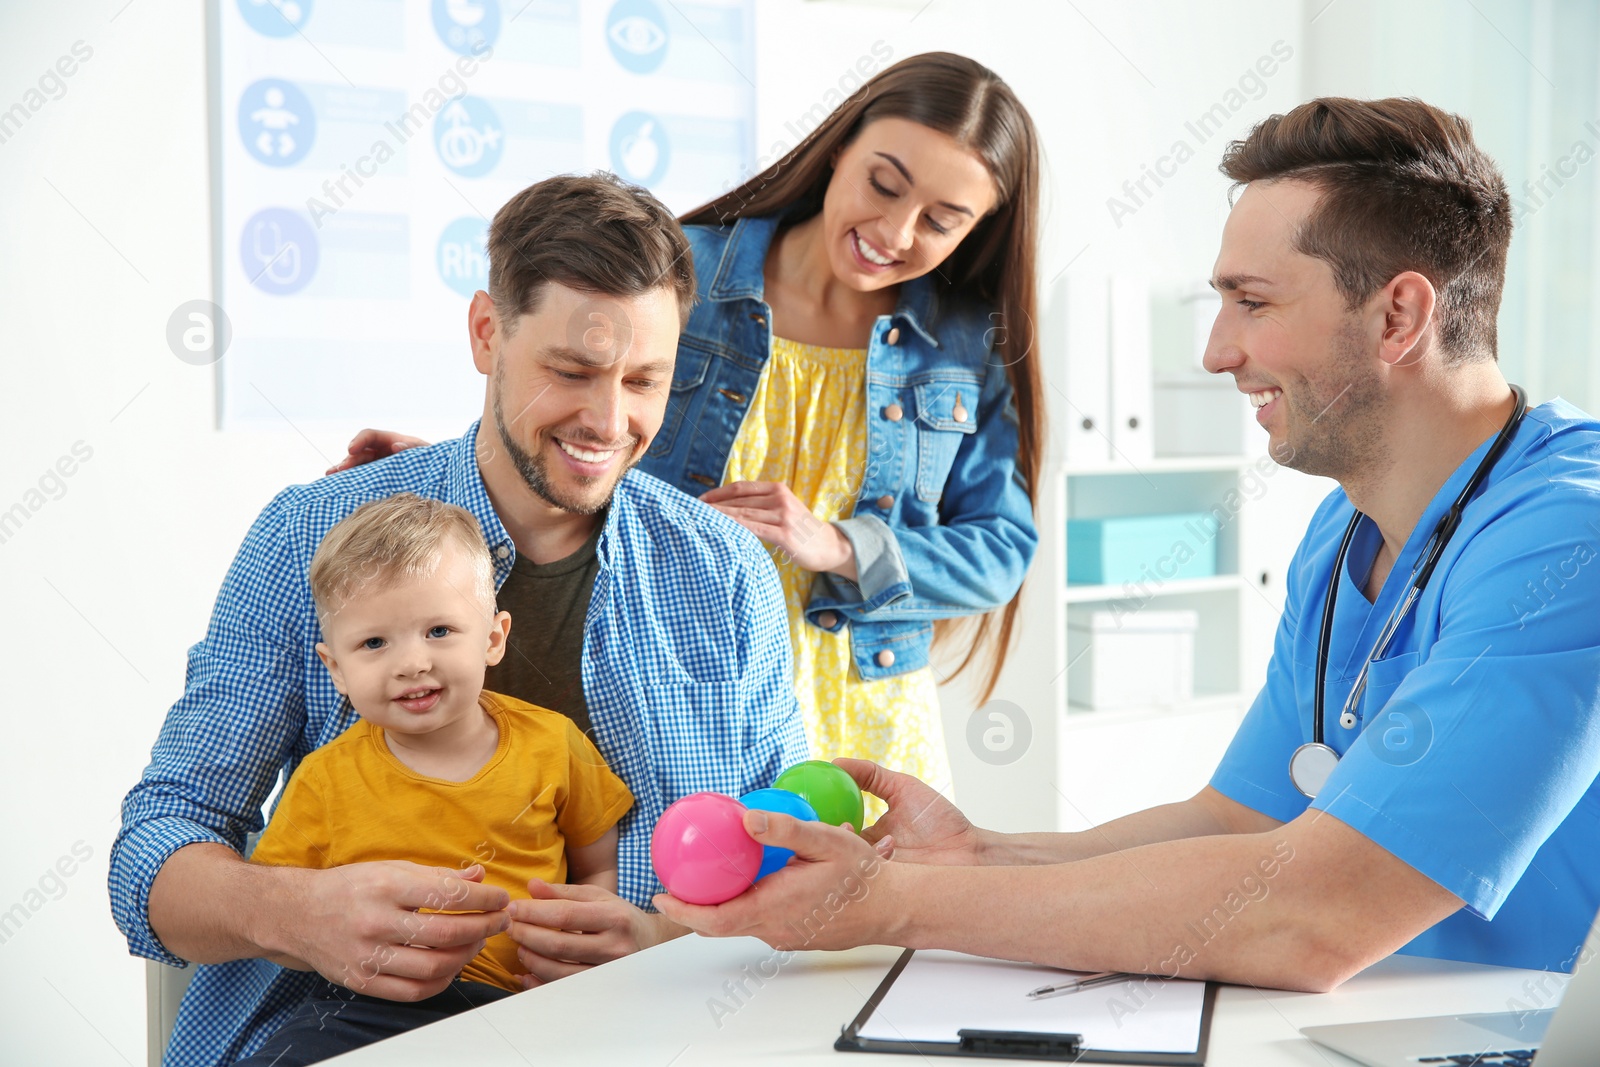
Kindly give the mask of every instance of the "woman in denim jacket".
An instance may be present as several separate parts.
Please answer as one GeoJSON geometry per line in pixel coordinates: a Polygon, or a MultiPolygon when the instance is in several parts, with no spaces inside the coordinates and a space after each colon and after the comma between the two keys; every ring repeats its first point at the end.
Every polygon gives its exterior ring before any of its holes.
{"type": "Polygon", "coordinates": [[[937,52],[908,58],[875,77],[769,171],[683,218],[693,250],[699,297],[680,341],[665,421],[640,466],[724,511],[771,544],[789,602],[797,688],[816,756],[861,756],[949,782],[931,654],[936,622],[974,616],[981,618],[957,670],[991,645],[983,696],[991,691],[1011,635],[1019,589],[1038,542],[1032,509],[1042,437],[1039,371],[1033,344],[1038,167],[1035,131],[1025,110],[998,76],[967,58],[937,52]]]}
{"type": "MultiPolygon", "coordinates": [[[[872,79],[770,170],[685,217],[698,283],[698,301],[681,336],[664,422],[639,466],[734,517],[772,547],[789,606],[797,691],[815,755],[868,757],[941,786],[950,779],[930,651],[937,628],[968,617],[955,672],[986,660],[982,699],[991,693],[1012,636],[1019,589],[1038,542],[1032,514],[1044,438],[1040,373],[1034,344],[1038,166],[1036,133],[1029,116],[1003,81],[979,63],[947,52],[904,59],[872,79]]],[[[417,441],[365,430],[341,468],[417,441]]]]}

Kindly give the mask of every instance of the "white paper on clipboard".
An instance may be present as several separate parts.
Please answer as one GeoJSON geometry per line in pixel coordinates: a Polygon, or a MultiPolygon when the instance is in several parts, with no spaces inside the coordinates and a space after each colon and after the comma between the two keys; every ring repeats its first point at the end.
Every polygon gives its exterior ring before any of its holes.
{"type": "Polygon", "coordinates": [[[1084,1049],[1112,1052],[1194,1053],[1198,1050],[1204,1013],[1205,982],[1144,977],[1035,1001],[1027,998],[1025,993],[1040,986],[1059,983],[1077,974],[1052,968],[992,960],[951,951],[918,950],[858,1032],[858,1037],[892,1041],[955,1042],[960,1029],[1079,1033],[1084,1049]]]}

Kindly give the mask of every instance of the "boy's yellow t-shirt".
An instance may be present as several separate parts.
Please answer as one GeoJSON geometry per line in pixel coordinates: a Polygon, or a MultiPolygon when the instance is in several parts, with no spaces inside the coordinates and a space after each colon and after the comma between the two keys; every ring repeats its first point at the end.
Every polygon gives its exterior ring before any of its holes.
{"type": "MultiPolygon", "coordinates": [[[[633,804],[633,795],[566,715],[485,690],[479,702],[499,728],[499,743],[493,756],[469,781],[454,782],[418,774],[393,755],[380,728],[362,719],[328,744],[310,753],[296,770],[251,858],[253,863],[323,869],[352,863],[395,860],[462,869],[481,862],[486,870],[484,882],[506,889],[514,898],[525,897],[530,877],[561,884],[567,877],[566,846],[583,847],[601,838],[633,804]]],[[[500,933],[461,971],[462,978],[521,992],[515,941],[500,933]]]]}

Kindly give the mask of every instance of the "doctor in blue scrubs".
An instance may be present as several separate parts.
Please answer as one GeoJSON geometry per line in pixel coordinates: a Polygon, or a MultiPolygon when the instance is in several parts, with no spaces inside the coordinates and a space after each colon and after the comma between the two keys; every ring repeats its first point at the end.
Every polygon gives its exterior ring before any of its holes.
{"type": "Polygon", "coordinates": [[[1225,299],[1207,348],[1207,369],[1236,378],[1282,465],[1338,479],[1297,548],[1266,682],[1206,789],[1186,800],[1142,811],[1081,833],[1002,834],[978,829],[923,782],[863,761],[839,761],[891,808],[865,835],[752,811],[745,824],[757,839],[797,851],[793,862],[726,905],[699,908],[663,895],[655,903],[671,918],[712,935],[753,934],[784,950],[880,943],[951,949],[1070,968],[1188,976],[1323,991],[1392,952],[1514,966],[1570,971],[1600,900],[1600,421],[1557,399],[1529,406],[1498,369],[1496,323],[1512,229],[1511,202],[1498,167],[1474,145],[1467,122],[1415,100],[1320,99],[1264,121],[1227,151],[1220,169],[1238,184],[1211,282],[1225,299]]]}

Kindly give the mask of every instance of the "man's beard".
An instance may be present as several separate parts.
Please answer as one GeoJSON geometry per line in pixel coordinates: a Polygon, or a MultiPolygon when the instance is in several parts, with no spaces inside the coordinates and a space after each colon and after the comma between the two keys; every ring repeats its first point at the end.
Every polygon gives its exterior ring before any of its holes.
{"type": "Polygon", "coordinates": [[[1387,395],[1379,375],[1364,363],[1368,356],[1354,321],[1347,321],[1334,340],[1335,368],[1341,373],[1325,385],[1313,386],[1304,380],[1290,402],[1295,418],[1286,420],[1290,433],[1284,444],[1269,449],[1278,464],[1309,474],[1342,479],[1350,475],[1370,472],[1385,463],[1386,449],[1383,432],[1387,415],[1387,395]]]}
{"type": "MultiPolygon", "coordinates": [[[[501,444],[512,461],[530,491],[551,505],[574,514],[593,515],[602,512],[609,506],[617,483],[637,462],[637,456],[626,459],[603,499],[592,503],[561,494],[553,484],[549,474],[548,463],[544,456],[530,453],[515,442],[504,419],[501,399],[503,376],[502,370],[497,367],[492,400],[492,413],[501,444]]],[[[599,477],[576,476],[580,485],[586,487],[598,484],[603,480],[599,477]]],[[[600,446],[602,442],[588,442],[600,446]]],[[[630,449],[638,442],[628,444],[630,449]]]]}

